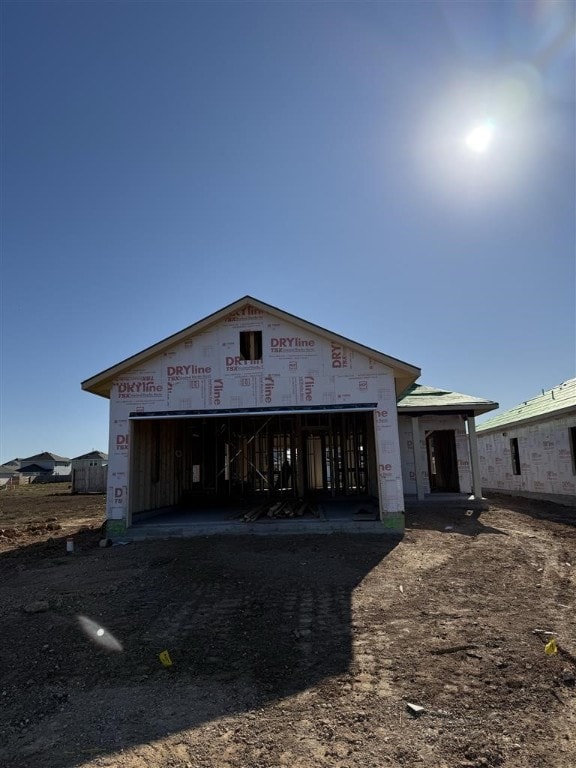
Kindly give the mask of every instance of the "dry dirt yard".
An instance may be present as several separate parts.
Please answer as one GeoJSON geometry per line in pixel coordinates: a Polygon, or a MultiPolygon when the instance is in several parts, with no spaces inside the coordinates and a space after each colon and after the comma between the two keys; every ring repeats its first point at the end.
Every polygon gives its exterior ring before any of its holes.
{"type": "Polygon", "coordinates": [[[211,537],[98,547],[104,507],[103,496],[71,496],[64,486],[0,491],[0,599],[2,642],[0,646],[0,765],[10,768],[145,768],[381,768],[385,766],[440,768],[574,768],[576,764],[576,619],[574,602],[576,561],[576,508],[493,497],[489,510],[476,517],[461,509],[411,512],[402,542],[374,536],[211,537]],[[547,656],[543,646],[554,636],[560,652],[547,656]],[[157,654],[167,649],[174,665],[164,668],[157,654]],[[66,537],[74,533],[75,553],[66,555],[66,537]],[[408,702],[425,708],[419,715],[408,712],[408,702]]]}

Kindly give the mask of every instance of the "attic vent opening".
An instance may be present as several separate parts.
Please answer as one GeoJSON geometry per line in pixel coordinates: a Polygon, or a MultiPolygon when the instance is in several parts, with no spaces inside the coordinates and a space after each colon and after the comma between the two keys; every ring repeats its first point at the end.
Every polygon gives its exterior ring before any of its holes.
{"type": "Polygon", "coordinates": [[[241,359],[254,361],[262,359],[262,331],[240,331],[240,355],[241,359]]]}

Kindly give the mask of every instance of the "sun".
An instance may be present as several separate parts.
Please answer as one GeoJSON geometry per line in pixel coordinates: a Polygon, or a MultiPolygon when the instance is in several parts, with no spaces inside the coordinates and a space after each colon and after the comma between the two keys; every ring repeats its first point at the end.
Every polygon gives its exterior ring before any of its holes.
{"type": "Polygon", "coordinates": [[[479,154],[485,153],[491,145],[494,133],[494,125],[489,121],[484,121],[470,130],[466,137],[465,142],[468,149],[473,152],[479,154]]]}

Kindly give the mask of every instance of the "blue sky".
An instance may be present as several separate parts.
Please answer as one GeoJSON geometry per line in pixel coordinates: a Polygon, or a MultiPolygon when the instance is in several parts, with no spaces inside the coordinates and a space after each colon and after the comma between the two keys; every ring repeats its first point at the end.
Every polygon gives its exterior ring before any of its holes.
{"type": "Polygon", "coordinates": [[[505,409],[575,375],[576,282],[575,277],[575,5],[570,2],[273,2],[4,2],[2,6],[3,89],[2,148],[2,411],[1,461],[46,450],[69,456],[107,447],[107,401],[81,391],[79,382],[248,294],[422,368],[421,382],[498,400],[505,409]],[[476,126],[489,126],[490,145],[478,152],[465,140],[476,126]]]}

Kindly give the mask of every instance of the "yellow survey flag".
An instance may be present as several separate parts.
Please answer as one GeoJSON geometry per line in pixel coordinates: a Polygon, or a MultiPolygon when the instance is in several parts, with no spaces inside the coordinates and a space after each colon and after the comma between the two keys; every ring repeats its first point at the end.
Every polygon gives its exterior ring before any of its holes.
{"type": "Polygon", "coordinates": [[[551,638],[551,640],[545,645],[544,650],[547,655],[553,655],[557,653],[558,649],[557,644],[555,638],[551,638]]]}
{"type": "Polygon", "coordinates": [[[168,650],[165,650],[159,654],[159,658],[162,664],[166,667],[170,667],[173,663],[169,654],[168,650]]]}

